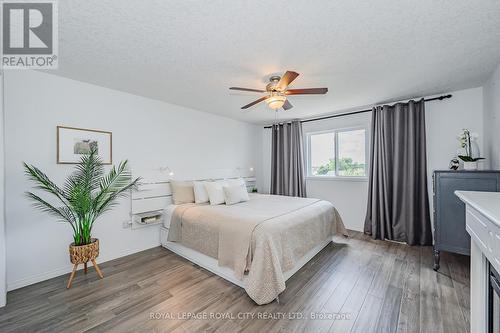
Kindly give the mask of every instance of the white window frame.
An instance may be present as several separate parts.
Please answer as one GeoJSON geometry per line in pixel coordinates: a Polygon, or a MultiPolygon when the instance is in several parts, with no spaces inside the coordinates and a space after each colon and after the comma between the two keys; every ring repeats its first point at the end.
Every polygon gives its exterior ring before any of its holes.
{"type": "Polygon", "coordinates": [[[356,126],[352,127],[348,127],[331,129],[319,131],[315,131],[306,133],[306,164],[307,174],[306,178],[316,180],[341,180],[364,181],[368,181],[369,159],[369,128],[366,126],[356,126]],[[337,162],[339,158],[339,150],[338,133],[345,132],[354,131],[357,130],[365,130],[365,176],[342,176],[338,174],[338,169],[339,165],[337,162]],[[311,136],[319,134],[324,134],[327,133],[333,133],[335,138],[335,148],[335,175],[312,175],[311,168],[311,136]]]}

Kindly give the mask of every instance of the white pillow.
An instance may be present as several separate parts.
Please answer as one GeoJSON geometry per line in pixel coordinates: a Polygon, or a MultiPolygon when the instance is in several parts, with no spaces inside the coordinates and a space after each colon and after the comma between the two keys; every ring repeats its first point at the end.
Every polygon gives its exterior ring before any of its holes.
{"type": "Polygon", "coordinates": [[[204,183],[206,191],[207,191],[210,203],[210,205],[215,205],[224,204],[225,202],[223,187],[227,185],[225,181],[217,181],[215,182],[206,182],[204,183]]]}
{"type": "Polygon", "coordinates": [[[226,205],[232,205],[241,202],[248,201],[249,197],[247,189],[245,185],[243,184],[239,184],[241,185],[229,186],[224,186],[223,188],[226,205]]]}
{"type": "Polygon", "coordinates": [[[205,185],[206,182],[198,181],[193,181],[194,189],[194,193],[195,203],[199,204],[209,202],[209,198],[205,185]]]}
{"type": "Polygon", "coordinates": [[[246,185],[246,183],[244,179],[240,177],[241,178],[227,179],[226,181],[228,185],[229,186],[246,185]]]}

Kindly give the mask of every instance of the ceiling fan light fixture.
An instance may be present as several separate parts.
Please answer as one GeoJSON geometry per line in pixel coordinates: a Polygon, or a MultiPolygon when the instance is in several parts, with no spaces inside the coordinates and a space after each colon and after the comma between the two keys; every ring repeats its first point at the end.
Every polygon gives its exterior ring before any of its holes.
{"type": "Polygon", "coordinates": [[[242,110],[245,110],[264,101],[268,104],[269,108],[276,111],[282,108],[286,111],[294,107],[293,106],[288,99],[287,96],[292,95],[312,95],[325,94],[328,92],[328,88],[307,88],[301,89],[297,88],[293,89],[288,89],[289,85],[299,76],[299,73],[292,71],[286,71],[283,76],[272,76],[269,83],[264,90],[250,88],[236,87],[229,87],[230,90],[258,92],[266,93],[267,94],[254,101],[241,107],[242,110]]]}
{"type": "Polygon", "coordinates": [[[272,92],[270,97],[266,99],[266,102],[271,109],[276,110],[282,108],[286,100],[286,96],[284,94],[276,92],[272,92]]]}

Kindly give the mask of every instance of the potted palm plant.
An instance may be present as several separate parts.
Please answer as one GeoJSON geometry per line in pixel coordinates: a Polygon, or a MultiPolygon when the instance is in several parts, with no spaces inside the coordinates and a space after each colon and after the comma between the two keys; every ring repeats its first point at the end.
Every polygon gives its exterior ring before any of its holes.
{"type": "Polygon", "coordinates": [[[84,264],[84,270],[87,274],[87,264],[90,260],[94,266],[99,277],[103,277],[101,272],[95,260],[99,253],[99,240],[92,237],[92,228],[98,217],[115,206],[118,199],[128,194],[130,190],[136,187],[139,179],[132,180],[131,173],[128,168],[127,160],[120,163],[116,169],[114,165],[106,175],[102,162],[97,153],[97,149],[92,149],[89,154],[82,155],[80,162],[76,165],[75,170],[66,180],[62,188],[50,180],[48,176],[35,166],[24,163],[25,172],[29,179],[36,184],[35,189],[48,193],[52,198],[51,202],[32,192],[26,192],[27,196],[32,200],[35,207],[44,212],[51,214],[59,220],[68,223],[73,231],[73,241],[69,246],[70,259],[73,265],[73,269],[66,288],[70,288],[77,268],[79,264],[84,264]]]}

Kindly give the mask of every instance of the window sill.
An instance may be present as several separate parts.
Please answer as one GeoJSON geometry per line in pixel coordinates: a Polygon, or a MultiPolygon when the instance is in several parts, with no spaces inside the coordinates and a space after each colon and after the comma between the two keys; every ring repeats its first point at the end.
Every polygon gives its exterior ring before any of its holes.
{"type": "Polygon", "coordinates": [[[339,176],[307,176],[306,179],[308,182],[309,180],[316,181],[342,181],[361,182],[368,182],[368,177],[351,177],[343,176],[345,177],[339,176]]]}

